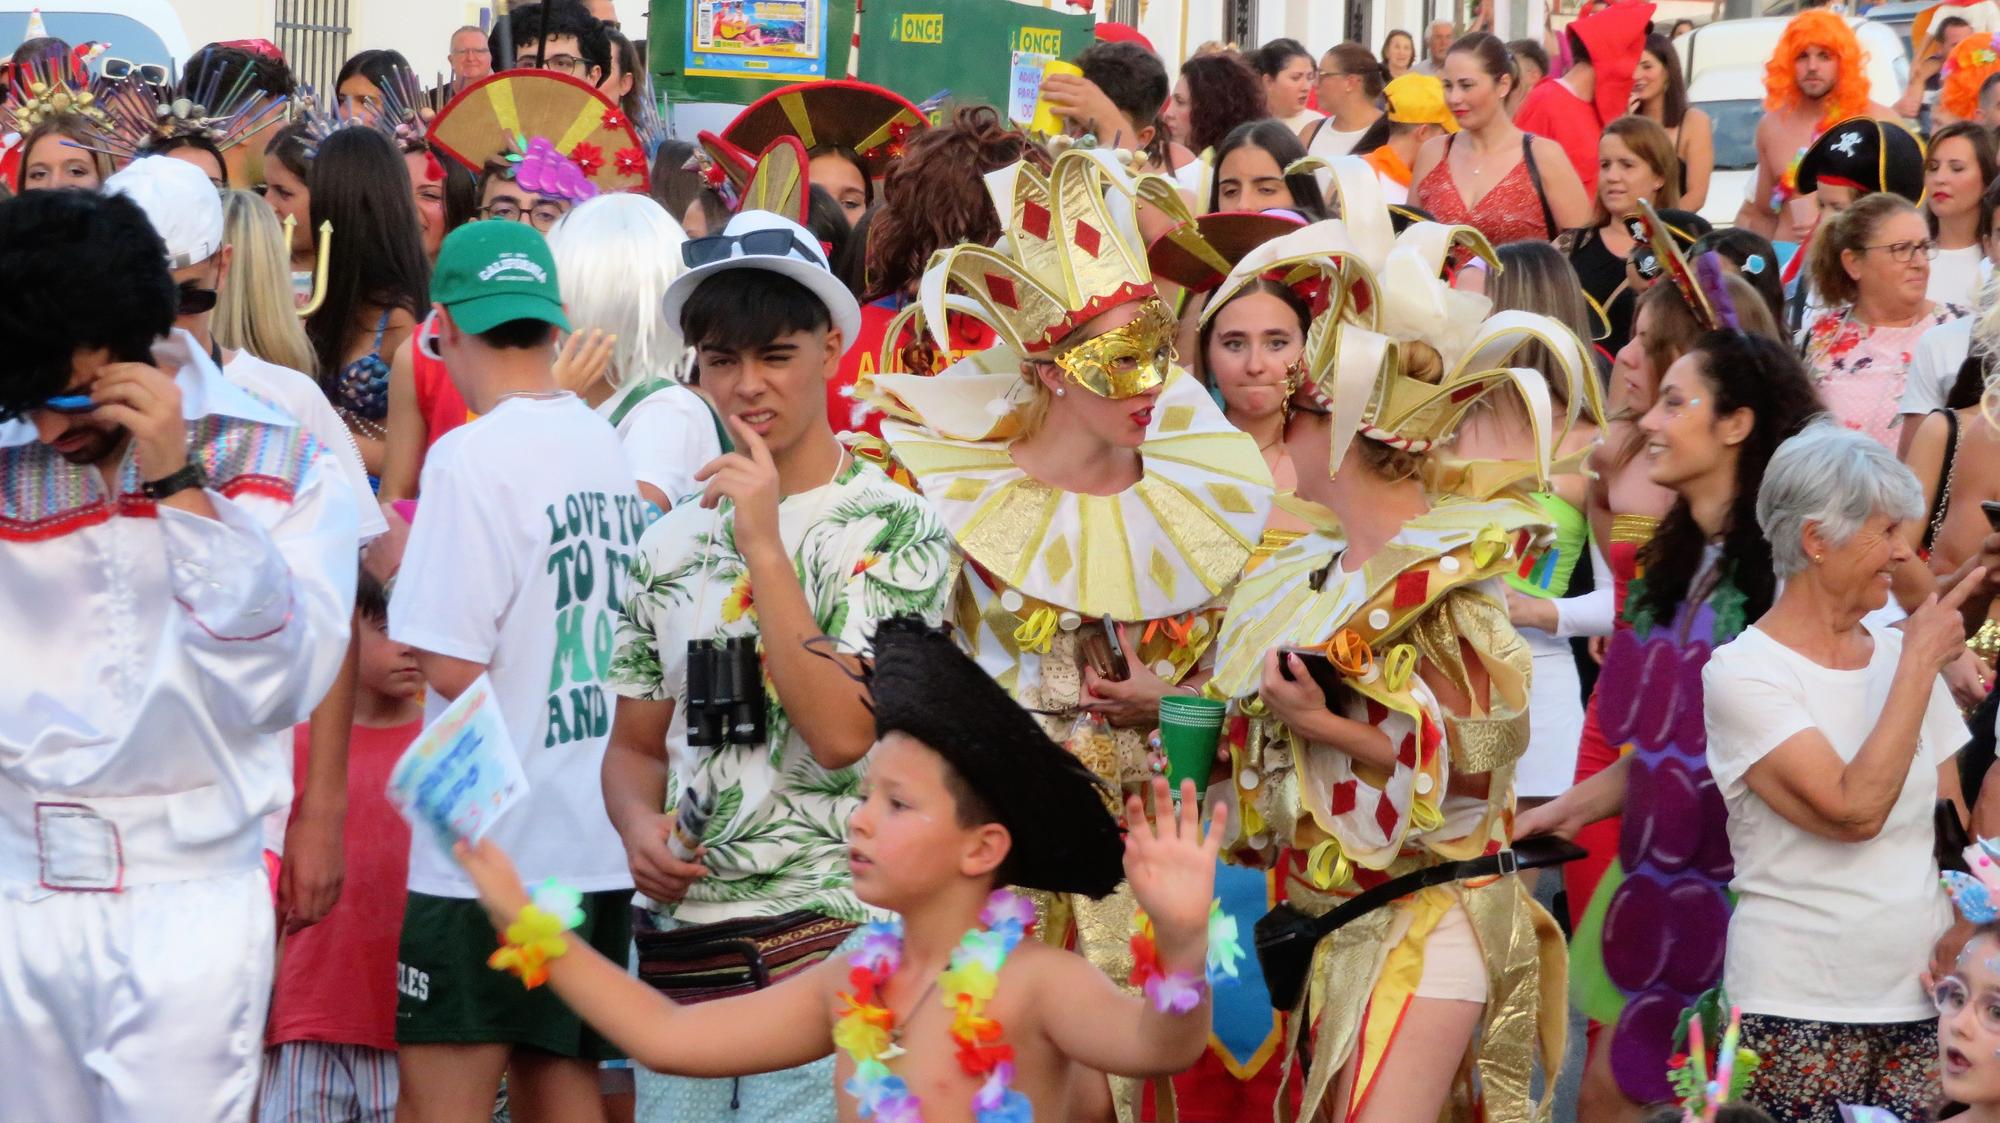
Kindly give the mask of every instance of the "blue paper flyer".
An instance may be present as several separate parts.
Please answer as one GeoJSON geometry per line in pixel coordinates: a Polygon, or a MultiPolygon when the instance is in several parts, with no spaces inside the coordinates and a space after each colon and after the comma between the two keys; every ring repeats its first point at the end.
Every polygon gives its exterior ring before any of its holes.
{"type": "Polygon", "coordinates": [[[528,785],[488,678],[483,674],[415,738],[392,770],[386,795],[414,827],[430,829],[445,850],[460,838],[476,842],[505,811],[525,795],[528,785]]]}

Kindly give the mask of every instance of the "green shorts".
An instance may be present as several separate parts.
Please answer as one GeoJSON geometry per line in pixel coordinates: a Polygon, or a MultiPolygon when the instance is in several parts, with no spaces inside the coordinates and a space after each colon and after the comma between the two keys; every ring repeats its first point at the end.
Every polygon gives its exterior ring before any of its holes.
{"type": "MultiPolygon", "coordinates": [[[[617,1059],[623,1054],[587,1026],[547,985],[530,990],[515,975],[490,968],[486,962],[499,941],[478,899],[446,898],[410,892],[399,944],[396,1039],[399,1044],[471,1044],[502,1043],[532,1047],[558,1056],[597,1061],[617,1059]]],[[[630,956],[632,890],[615,890],[582,895],[583,923],[575,930],[578,938],[622,967],[630,956]]]]}

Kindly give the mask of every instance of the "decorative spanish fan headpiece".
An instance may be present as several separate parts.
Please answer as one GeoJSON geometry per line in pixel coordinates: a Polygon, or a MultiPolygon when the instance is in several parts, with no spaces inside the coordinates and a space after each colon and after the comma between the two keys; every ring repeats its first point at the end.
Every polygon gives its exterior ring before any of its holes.
{"type": "MultiPolygon", "coordinates": [[[[984,178],[998,214],[1005,216],[1005,237],[993,247],[965,243],[935,253],[920,283],[920,302],[925,323],[941,347],[949,347],[946,312],[959,310],[991,326],[1016,355],[1059,362],[1062,345],[1080,325],[1116,306],[1141,300],[1159,304],[1143,245],[1114,215],[1107,191],[1154,205],[1179,224],[1194,220],[1172,182],[1157,176],[1131,177],[1109,152],[1080,146],[1057,155],[1047,176],[1025,160],[990,173],[984,178]]],[[[1172,317],[1168,313],[1165,334],[1156,340],[1157,318],[1143,313],[1145,339],[1135,340],[1149,355],[1157,341],[1171,345],[1172,317]]],[[[1102,394],[1107,389],[1092,372],[1070,371],[1079,382],[1102,394]]],[[[1156,370],[1150,384],[1157,384],[1165,371],[1156,370]]],[[[1125,393],[1142,392],[1127,382],[1125,393]]]]}
{"type": "Polygon", "coordinates": [[[1535,438],[1534,476],[1548,479],[1554,450],[1585,411],[1602,417],[1594,366],[1583,343],[1565,326],[1546,315],[1514,310],[1493,314],[1488,298],[1451,288],[1441,277],[1448,257],[1462,248],[1497,265],[1491,246],[1476,229],[1417,221],[1396,236],[1370,169],[1355,157],[1330,160],[1344,218],[1320,222],[1262,245],[1241,260],[1210,300],[1209,309],[1219,308],[1249,282],[1279,270],[1289,277],[1316,270],[1328,279],[1327,303],[1308,330],[1305,352],[1308,372],[1333,413],[1331,465],[1336,470],[1356,433],[1420,454],[1447,440],[1472,404],[1491,391],[1510,386],[1523,399],[1535,438]],[[1445,373],[1436,383],[1414,376],[1410,347],[1420,343],[1436,351],[1445,373]],[[1511,365],[1523,348],[1539,344],[1552,368],[1546,373],[1511,365]],[[1553,421],[1548,379],[1563,379],[1569,408],[1559,429],[1553,421]]]}
{"type": "Polygon", "coordinates": [[[794,137],[784,136],[773,139],[755,158],[715,134],[703,131],[688,166],[701,172],[705,182],[721,196],[732,214],[747,210],[763,210],[780,215],[802,226],[807,225],[810,208],[810,187],[809,160],[804,145],[794,137]]]}
{"type": "Polygon", "coordinates": [[[515,178],[523,187],[538,194],[579,202],[605,192],[647,190],[648,162],[633,125],[613,101],[586,82],[565,74],[538,69],[496,72],[459,92],[431,122],[428,135],[433,145],[477,175],[491,162],[502,158],[515,166],[515,178]]]}
{"type": "Polygon", "coordinates": [[[254,88],[255,67],[244,67],[225,83],[224,68],[213,68],[195,88],[181,90],[175,82],[156,83],[135,71],[106,87],[97,99],[112,119],[112,125],[94,148],[125,161],[181,138],[200,137],[223,152],[245,140],[270,120],[287,103],[287,98],[254,88]]]}
{"type": "Polygon", "coordinates": [[[1220,285],[1237,263],[1256,247],[1307,225],[1304,219],[1289,211],[1219,212],[1200,216],[1190,223],[1182,223],[1153,241],[1146,254],[1154,278],[1173,282],[1192,292],[1208,292],[1220,285]]]}
{"type": "Polygon", "coordinates": [[[891,161],[900,157],[910,136],[929,126],[929,119],[919,107],[889,89],[855,80],[827,80],[790,85],[770,92],[748,106],[724,128],[720,137],[744,151],[764,151],[778,137],[796,137],[807,150],[827,146],[846,148],[858,153],[870,178],[882,177],[891,161]]]}

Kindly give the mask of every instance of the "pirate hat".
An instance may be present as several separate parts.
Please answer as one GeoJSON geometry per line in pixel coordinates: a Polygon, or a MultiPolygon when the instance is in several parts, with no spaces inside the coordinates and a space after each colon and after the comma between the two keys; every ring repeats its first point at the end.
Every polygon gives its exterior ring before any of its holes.
{"type": "Polygon", "coordinates": [[[1183,223],[1155,240],[1146,253],[1155,278],[1169,280],[1191,291],[1202,292],[1213,290],[1248,253],[1258,245],[1307,225],[1304,219],[1287,211],[1219,212],[1200,216],[1192,223],[1183,223]]]}
{"type": "Polygon", "coordinates": [[[872,659],[866,675],[878,738],[893,732],[906,734],[939,754],[981,798],[1011,835],[1011,850],[1001,869],[1005,882],[1024,888],[1105,897],[1123,878],[1123,844],[1118,823],[1106,808],[1101,784],[1075,756],[1050,739],[1030,715],[941,630],[910,614],[881,620],[872,638],[872,659]]]}
{"type": "Polygon", "coordinates": [[[862,81],[828,80],[790,85],[771,92],[746,107],[723,131],[720,138],[745,151],[762,152],[778,137],[796,137],[808,151],[828,145],[851,149],[859,155],[870,178],[881,178],[890,161],[900,156],[910,133],[928,127],[929,120],[917,106],[892,91],[862,81]]]}
{"type": "Polygon", "coordinates": [[[540,70],[500,71],[468,86],[439,111],[428,127],[430,144],[478,175],[490,161],[503,157],[519,166],[523,186],[547,196],[557,196],[578,202],[601,193],[629,190],[643,192],[647,187],[648,159],[631,123],[613,101],[586,82],[562,73],[540,70]]]}
{"type": "Polygon", "coordinates": [[[1851,187],[1861,194],[1888,191],[1916,203],[1922,198],[1924,179],[1924,150],[1917,138],[1902,126],[1865,117],[1853,117],[1834,124],[1821,134],[1800,159],[1796,180],[1798,194],[1814,193],[1822,182],[1851,187]]]}

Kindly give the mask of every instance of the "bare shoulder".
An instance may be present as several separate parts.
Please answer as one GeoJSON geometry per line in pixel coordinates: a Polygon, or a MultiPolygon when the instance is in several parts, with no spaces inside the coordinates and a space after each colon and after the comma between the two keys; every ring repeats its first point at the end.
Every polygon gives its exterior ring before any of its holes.
{"type": "Polygon", "coordinates": [[[1876,120],[1904,124],[1904,118],[1890,107],[1871,101],[1868,108],[1869,115],[1876,120]]]}
{"type": "Polygon", "coordinates": [[[1690,107],[1687,111],[1683,121],[1683,130],[1705,135],[1711,134],[1713,130],[1713,121],[1705,111],[1696,107],[1690,107]]]}

